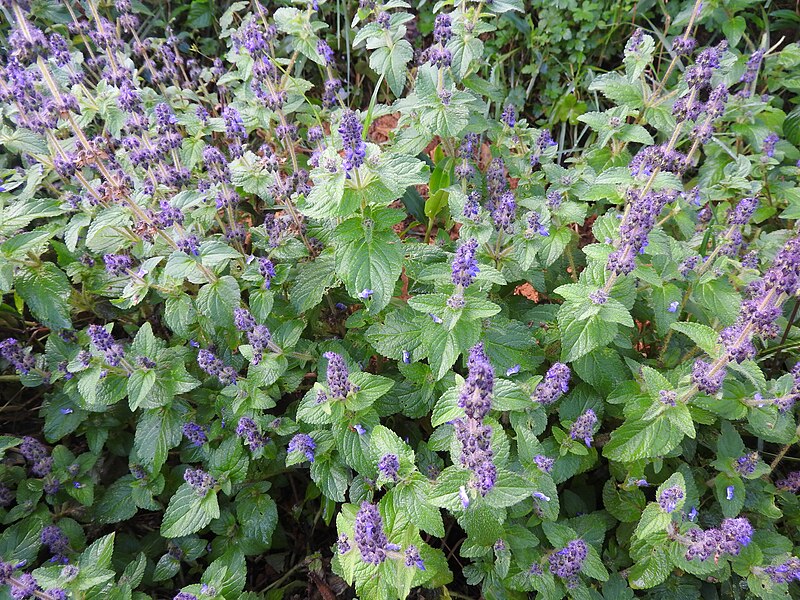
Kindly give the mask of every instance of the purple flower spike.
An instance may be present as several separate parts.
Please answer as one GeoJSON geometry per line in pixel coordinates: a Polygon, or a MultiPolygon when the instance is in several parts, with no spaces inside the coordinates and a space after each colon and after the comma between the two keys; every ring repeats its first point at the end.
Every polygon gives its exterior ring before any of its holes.
{"type": "Polygon", "coordinates": [[[551,573],[565,580],[568,588],[574,588],[578,583],[578,576],[582,566],[588,554],[588,547],[583,540],[578,539],[570,542],[562,549],[550,555],[549,560],[551,573]]]}
{"type": "Polygon", "coordinates": [[[569,367],[565,364],[558,362],[553,364],[547,372],[544,379],[538,384],[532,396],[532,401],[545,405],[550,405],[560,398],[563,394],[567,392],[571,374],[569,367]]]}
{"type": "Polygon", "coordinates": [[[453,284],[466,288],[473,282],[480,270],[475,256],[478,244],[476,239],[472,238],[459,247],[453,260],[451,277],[453,284]]]}
{"type": "Polygon", "coordinates": [[[327,352],[322,355],[328,362],[326,375],[329,392],[331,398],[343,400],[347,397],[349,393],[359,391],[359,387],[350,383],[348,379],[349,373],[345,360],[341,355],[333,352],[327,352]]]}
{"type": "Polygon", "coordinates": [[[663,511],[671,514],[677,507],[678,502],[683,499],[685,494],[681,488],[677,486],[673,486],[666,489],[659,495],[658,502],[663,511]]]}
{"type": "Polygon", "coordinates": [[[405,565],[409,567],[416,567],[424,572],[426,569],[423,561],[416,546],[410,545],[405,551],[405,565]]]}
{"type": "Polygon", "coordinates": [[[573,424],[570,431],[570,437],[574,440],[582,439],[587,447],[591,447],[591,443],[593,440],[593,429],[598,420],[596,414],[592,409],[588,409],[586,412],[579,416],[573,424]]]}
{"type": "Polygon", "coordinates": [[[345,150],[344,168],[349,178],[351,171],[357,169],[363,164],[366,154],[366,145],[362,139],[363,127],[356,113],[351,110],[347,110],[343,115],[338,128],[345,150]]]}
{"type": "Polygon", "coordinates": [[[356,516],[354,532],[355,542],[364,561],[370,564],[377,565],[383,563],[387,557],[387,552],[395,546],[389,543],[383,528],[383,522],[377,506],[365,501],[361,506],[356,516]]]}
{"type": "Polygon", "coordinates": [[[287,452],[290,453],[298,452],[303,454],[309,462],[313,463],[315,458],[314,452],[316,448],[316,444],[312,437],[306,434],[296,434],[290,441],[287,448],[287,452]]]}

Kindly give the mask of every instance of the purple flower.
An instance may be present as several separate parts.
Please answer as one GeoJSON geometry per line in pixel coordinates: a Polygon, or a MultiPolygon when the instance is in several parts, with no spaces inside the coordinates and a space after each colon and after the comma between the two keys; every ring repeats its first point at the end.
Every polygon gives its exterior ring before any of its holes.
{"type": "Polygon", "coordinates": [[[327,352],[322,355],[328,362],[326,371],[326,375],[328,390],[331,398],[343,400],[352,392],[356,392],[360,389],[348,381],[349,372],[344,358],[339,354],[332,352],[327,352]]]}
{"type": "Polygon", "coordinates": [[[340,554],[346,554],[351,549],[351,545],[350,545],[348,536],[345,533],[340,534],[336,544],[337,544],[337,552],[340,554]]]}
{"type": "Polygon", "coordinates": [[[436,16],[434,28],[433,37],[435,42],[444,45],[452,36],[452,29],[451,16],[446,13],[442,13],[436,16]]]}
{"type": "Polygon", "coordinates": [[[630,273],[635,267],[635,257],[643,252],[648,243],[649,234],[654,226],[659,215],[666,204],[673,201],[677,196],[676,191],[658,192],[651,191],[642,196],[637,190],[629,189],[627,194],[631,209],[629,213],[620,226],[620,246],[610,254],[608,259],[607,268],[618,275],[630,273]]]}
{"type": "Polygon", "coordinates": [[[786,583],[793,581],[800,581],[800,559],[791,556],[787,561],[781,564],[764,568],[764,572],[769,576],[772,581],[779,584],[786,583]]]}
{"type": "Polygon", "coordinates": [[[673,39],[671,46],[672,51],[676,53],[679,56],[689,56],[693,53],[696,46],[696,41],[694,38],[684,35],[673,39]]]}
{"type": "Polygon", "coordinates": [[[400,465],[397,455],[393,454],[384,454],[378,462],[378,470],[383,477],[391,481],[397,482],[398,478],[398,473],[400,465]]]}
{"type": "Polygon", "coordinates": [[[677,312],[679,305],[680,307],[680,302],[678,301],[674,301],[669,304],[668,309],[667,307],[668,312],[674,313],[677,312]]]}
{"type": "Polygon", "coordinates": [[[736,207],[728,213],[728,225],[746,225],[758,207],[759,201],[757,197],[746,197],[739,201],[736,207]]]}
{"type": "Polygon", "coordinates": [[[473,471],[473,483],[482,496],[495,486],[497,473],[493,460],[491,445],[492,428],[483,424],[483,419],[491,408],[491,397],[494,385],[494,371],[484,351],[483,344],[479,343],[471,349],[468,362],[469,373],[459,396],[458,405],[465,410],[466,418],[454,420],[455,435],[462,447],[460,459],[461,465],[473,471]]]}
{"type": "Polygon", "coordinates": [[[506,376],[509,377],[515,375],[519,373],[522,365],[516,364],[506,370],[506,376]]]}
{"type": "Polygon", "coordinates": [[[69,549],[69,539],[57,525],[48,525],[42,529],[40,536],[41,543],[49,548],[52,555],[51,562],[67,562],[66,555],[69,549]]]}
{"type": "Polygon", "coordinates": [[[729,500],[733,500],[734,496],[735,488],[733,485],[731,485],[726,487],[726,499],[729,500]]]}
{"type": "Polygon", "coordinates": [[[493,219],[495,228],[498,232],[502,230],[508,233],[513,233],[513,225],[516,215],[516,209],[517,207],[513,192],[504,192],[498,199],[497,202],[492,204],[493,210],[490,211],[493,219]]]}
{"type": "Polygon", "coordinates": [[[182,430],[183,434],[193,446],[199,447],[207,442],[207,437],[205,429],[201,426],[193,422],[186,422],[183,426],[182,430]]]}
{"type": "Polygon", "coordinates": [[[459,395],[458,406],[464,409],[465,413],[469,419],[482,420],[488,413],[491,407],[491,396],[494,385],[494,371],[484,349],[483,343],[479,343],[470,350],[468,362],[469,374],[459,395]]]}
{"type": "Polygon", "coordinates": [[[423,571],[427,570],[416,546],[410,544],[405,551],[405,565],[409,567],[413,567],[414,566],[423,571]]]}
{"type": "Polygon", "coordinates": [[[383,563],[386,559],[388,551],[400,549],[395,545],[389,543],[383,528],[383,523],[378,507],[364,500],[356,516],[354,531],[354,539],[363,560],[367,563],[375,565],[383,563]]]}
{"type": "Polygon", "coordinates": [[[127,255],[105,254],[103,258],[107,272],[111,275],[120,275],[132,267],[132,261],[131,257],[127,255]]]}
{"type": "Polygon", "coordinates": [[[762,150],[765,155],[770,158],[774,157],[775,150],[775,146],[779,140],[779,137],[775,133],[771,133],[767,135],[763,142],[762,150]]]}
{"type": "Polygon", "coordinates": [[[341,137],[345,151],[344,166],[345,171],[349,177],[351,171],[358,168],[363,164],[366,154],[366,145],[362,139],[363,127],[356,113],[351,110],[347,110],[343,115],[339,124],[338,131],[341,137]]]}
{"type": "Polygon", "coordinates": [[[533,393],[531,399],[535,402],[545,405],[549,405],[553,403],[568,391],[568,386],[571,376],[571,372],[568,366],[559,362],[555,362],[548,370],[543,380],[538,384],[533,393]]]}
{"type": "Polygon", "coordinates": [[[549,560],[550,570],[552,574],[558,576],[566,581],[567,587],[572,588],[578,584],[578,575],[585,560],[588,554],[588,547],[583,540],[577,539],[570,542],[562,549],[550,555],[549,560]]]}
{"type": "Polygon", "coordinates": [[[470,503],[470,499],[468,495],[464,486],[460,486],[459,491],[459,497],[463,508],[467,509],[470,503]]]}
{"type": "Polygon", "coordinates": [[[256,324],[256,322],[252,315],[247,309],[241,308],[236,308],[234,311],[234,323],[237,329],[244,332],[252,331],[256,324]]]}
{"type": "Polygon", "coordinates": [[[785,479],[782,479],[775,482],[776,487],[781,491],[787,491],[793,493],[800,493],[800,471],[794,471],[789,473],[785,479]]]}
{"type": "Polygon", "coordinates": [[[198,496],[204,496],[217,484],[215,478],[201,469],[193,469],[189,468],[184,473],[184,479],[194,490],[198,496]]]}
{"type": "Polygon", "coordinates": [[[35,366],[35,359],[29,351],[27,354],[17,340],[12,338],[8,338],[0,342],[0,356],[9,363],[22,375],[28,374],[35,366]]]}
{"type": "Polygon", "coordinates": [[[259,272],[265,279],[264,283],[264,287],[269,290],[270,287],[271,279],[276,276],[276,272],[273,264],[271,260],[261,256],[258,260],[258,266],[259,272]]]}
{"type": "Polygon", "coordinates": [[[685,495],[683,490],[677,486],[673,486],[662,491],[658,498],[658,502],[661,509],[668,513],[672,513],[677,507],[679,501],[683,499],[685,495]]]}
{"type": "Polygon", "coordinates": [[[609,296],[605,290],[601,289],[597,289],[589,294],[589,299],[593,304],[597,305],[601,305],[605,304],[608,300],[609,296]]]}
{"type": "Polygon", "coordinates": [[[187,592],[180,592],[172,599],[175,600],[198,600],[197,596],[187,592]]]}
{"type": "Polygon", "coordinates": [[[510,128],[514,128],[517,119],[517,115],[515,107],[511,104],[507,104],[501,116],[501,121],[505,124],[510,128]]]}
{"type": "Polygon", "coordinates": [[[666,406],[673,407],[677,405],[677,392],[670,390],[659,390],[659,399],[660,403],[666,406]]]}
{"type": "Polygon", "coordinates": [[[37,477],[44,477],[51,472],[53,465],[53,459],[44,445],[33,437],[25,436],[19,449],[23,457],[31,465],[31,473],[37,477]]]}
{"type": "Polygon", "coordinates": [[[223,361],[215,356],[213,353],[205,349],[198,351],[198,366],[210,376],[217,377],[223,385],[231,385],[237,382],[238,374],[233,367],[225,366],[223,361]]]}
{"type": "Polygon", "coordinates": [[[451,278],[454,285],[466,288],[473,282],[480,270],[475,256],[478,244],[476,238],[471,238],[459,247],[453,260],[451,278]]]}
{"type": "Polygon", "coordinates": [[[176,242],[178,249],[190,255],[199,256],[199,247],[200,243],[198,237],[194,233],[184,238],[178,239],[176,242]]]}
{"type": "Polygon", "coordinates": [[[589,409],[578,417],[571,427],[570,432],[570,437],[574,440],[582,439],[587,447],[591,447],[591,443],[593,440],[593,433],[594,427],[598,420],[596,414],[592,409],[589,409]]]}
{"type": "Polygon", "coordinates": [[[746,68],[745,73],[740,77],[740,82],[746,83],[750,83],[756,80],[761,63],[764,57],[765,52],[762,48],[752,53],[746,64],[746,68]]]}
{"type": "Polygon", "coordinates": [[[359,299],[365,300],[369,299],[373,296],[374,292],[375,291],[368,288],[366,288],[357,294],[357,295],[359,299]]]}
{"type": "Polygon", "coordinates": [[[15,494],[9,487],[2,483],[0,483],[0,507],[4,508],[10,506],[14,502],[15,498],[15,494]]]}
{"type": "Polygon", "coordinates": [[[322,59],[324,65],[329,66],[333,64],[334,52],[325,40],[320,39],[317,43],[316,49],[318,53],[322,59]]]}
{"type": "Polygon", "coordinates": [[[36,580],[30,573],[23,573],[17,577],[11,588],[11,597],[15,600],[23,600],[36,597],[36,592],[41,589],[36,580]]]}
{"type": "Polygon", "coordinates": [[[540,470],[545,473],[549,473],[551,472],[555,462],[555,459],[542,455],[536,455],[533,460],[536,467],[540,470]]]}
{"type": "Polygon", "coordinates": [[[759,456],[758,452],[751,452],[741,457],[737,458],[734,468],[741,476],[748,476],[754,473],[759,461],[759,456]]]}
{"type": "Polygon", "coordinates": [[[712,528],[704,531],[698,528],[692,529],[686,533],[687,543],[686,559],[691,560],[695,558],[705,561],[712,557],[716,560],[723,554],[738,555],[742,547],[748,545],[752,539],[753,529],[748,520],[744,518],[730,518],[724,520],[719,528],[712,528]]]}
{"type": "Polygon", "coordinates": [[[259,449],[266,445],[268,438],[259,431],[259,427],[254,420],[248,417],[241,417],[237,425],[236,432],[236,436],[243,438],[248,445],[254,450],[259,449]]]}
{"type": "Polygon", "coordinates": [[[287,450],[288,453],[300,453],[304,455],[309,462],[313,463],[315,456],[314,452],[316,448],[316,444],[312,437],[306,434],[299,433],[293,436],[288,445],[287,450]]]}
{"type": "Polygon", "coordinates": [[[524,234],[526,239],[532,239],[534,235],[549,236],[549,230],[541,222],[541,216],[535,212],[529,214],[527,221],[527,228],[524,234]]]}
{"type": "Polygon", "coordinates": [[[714,395],[720,390],[726,374],[726,370],[724,367],[712,373],[711,369],[712,365],[698,358],[694,363],[691,377],[693,383],[697,386],[700,391],[709,395],[714,395]]]}

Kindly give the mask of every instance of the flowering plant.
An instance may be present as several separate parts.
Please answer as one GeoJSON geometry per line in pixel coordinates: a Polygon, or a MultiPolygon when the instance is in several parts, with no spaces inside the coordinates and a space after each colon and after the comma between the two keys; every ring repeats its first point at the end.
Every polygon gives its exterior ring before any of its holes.
{"type": "Polygon", "coordinates": [[[409,35],[416,17],[404,0],[362,1],[352,16],[353,39],[335,35],[316,0],[266,10],[259,2],[233,2],[218,21],[224,56],[205,58],[174,31],[143,37],[148,8],[128,0],[49,3],[1,0],[8,25],[0,86],[3,187],[0,194],[1,377],[7,406],[36,407],[42,424],[18,423],[0,439],[0,598],[282,598],[305,579],[326,599],[351,587],[363,599],[406,598],[415,588],[466,589],[478,585],[485,598],[590,598],[722,596],[780,598],[799,592],[800,561],[793,553],[800,471],[791,470],[800,384],[798,309],[800,238],[793,224],[800,214],[800,112],[790,110],[800,53],[797,43],[768,45],[735,24],[715,31],[718,9],[697,3],[676,9],[666,35],[635,29],[621,52],[622,66],[588,81],[597,109],[578,115],[581,145],[569,149],[499,86],[486,62],[484,43],[503,19],[523,10],[520,0],[437,4],[429,39],[409,35]],[[350,106],[348,90],[359,82],[372,92],[368,106],[350,106]],[[369,73],[350,73],[350,50],[369,55],[369,73]]]}

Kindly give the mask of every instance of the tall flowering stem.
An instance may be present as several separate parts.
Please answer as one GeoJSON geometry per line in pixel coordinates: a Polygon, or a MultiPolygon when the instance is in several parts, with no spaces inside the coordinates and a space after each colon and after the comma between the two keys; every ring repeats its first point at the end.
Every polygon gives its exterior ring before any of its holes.
{"type": "Polygon", "coordinates": [[[460,460],[462,465],[473,472],[472,484],[481,495],[485,495],[495,486],[497,473],[493,460],[494,455],[491,446],[492,428],[482,422],[491,408],[491,398],[494,387],[494,371],[484,350],[483,344],[479,343],[470,350],[468,362],[469,374],[459,395],[458,406],[464,409],[466,417],[454,421],[455,432],[462,449],[460,460]]]}

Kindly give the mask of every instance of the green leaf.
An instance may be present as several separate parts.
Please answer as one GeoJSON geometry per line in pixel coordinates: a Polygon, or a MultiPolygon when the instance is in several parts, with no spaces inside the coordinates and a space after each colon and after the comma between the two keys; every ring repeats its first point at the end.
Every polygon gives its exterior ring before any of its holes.
{"type": "Polygon", "coordinates": [[[197,294],[196,304],[200,313],[204,315],[220,326],[229,327],[233,325],[233,317],[234,309],[239,307],[241,299],[241,292],[237,281],[232,276],[226,275],[211,283],[204,285],[197,294]]]}
{"type": "Polygon", "coordinates": [[[606,346],[617,336],[618,327],[616,323],[604,320],[597,314],[591,316],[584,320],[580,320],[571,315],[565,307],[569,303],[565,303],[559,311],[558,318],[559,328],[561,333],[562,345],[561,356],[563,361],[571,362],[576,360],[598,348],[606,346]]]}
{"type": "Polygon", "coordinates": [[[401,39],[392,43],[391,47],[381,47],[375,50],[370,57],[369,63],[371,68],[378,74],[384,76],[389,86],[396,97],[400,97],[404,89],[408,72],[406,66],[413,57],[413,49],[408,41],[401,39]]]}
{"type": "Polygon", "coordinates": [[[294,282],[289,292],[289,297],[293,307],[300,314],[312,309],[321,302],[326,292],[335,283],[335,261],[332,252],[323,252],[314,261],[298,264],[294,282]]]}
{"type": "Polygon", "coordinates": [[[365,290],[372,290],[371,299],[366,302],[369,312],[376,313],[383,309],[389,302],[402,269],[403,255],[401,242],[393,231],[377,231],[363,224],[361,218],[354,218],[346,221],[337,227],[336,234],[341,243],[336,248],[336,268],[350,295],[356,297],[365,290]]]}
{"type": "Polygon", "coordinates": [[[673,564],[666,549],[662,546],[653,546],[644,557],[638,559],[629,572],[628,576],[630,584],[633,589],[648,589],[658,585],[667,579],[673,570],[673,564]]]}
{"type": "Polygon", "coordinates": [[[670,326],[672,329],[684,334],[692,340],[695,344],[712,357],[716,357],[719,353],[719,344],[717,342],[719,335],[714,329],[703,324],[691,322],[676,322],[670,326]]]}
{"type": "Polygon", "coordinates": [[[185,536],[199,531],[220,515],[216,490],[210,490],[203,496],[199,496],[194,489],[187,483],[182,483],[171,500],[165,512],[160,530],[162,536],[169,538],[185,536]]]}
{"type": "Polygon", "coordinates": [[[129,519],[135,515],[137,511],[137,505],[130,501],[131,489],[131,483],[134,479],[132,475],[126,475],[115,482],[108,488],[94,508],[93,517],[97,522],[103,524],[120,522],[129,519]]]}
{"type": "Polygon", "coordinates": [[[367,340],[377,352],[389,358],[400,361],[404,358],[403,352],[408,352],[412,361],[417,361],[424,357],[421,338],[423,329],[421,318],[414,311],[403,308],[387,313],[384,323],[377,323],[369,327],[365,334],[367,340]]]}
{"type": "Polygon", "coordinates": [[[455,362],[460,354],[466,351],[477,343],[480,336],[481,324],[475,321],[459,321],[452,330],[448,330],[441,324],[434,323],[425,319],[423,329],[422,342],[427,354],[431,369],[436,380],[442,379],[455,362]]]}
{"type": "Polygon", "coordinates": [[[57,330],[66,329],[71,329],[72,325],[70,315],[69,301],[72,289],[67,276],[54,264],[46,262],[34,267],[24,266],[20,267],[15,280],[16,291],[19,295],[29,306],[34,317],[47,327],[57,330]]]}
{"type": "Polygon", "coordinates": [[[674,427],[666,416],[662,415],[650,422],[636,421],[627,421],[612,433],[610,441],[603,447],[603,455],[612,461],[628,462],[661,456],[669,452],[679,444],[683,438],[683,433],[674,427]]]}

